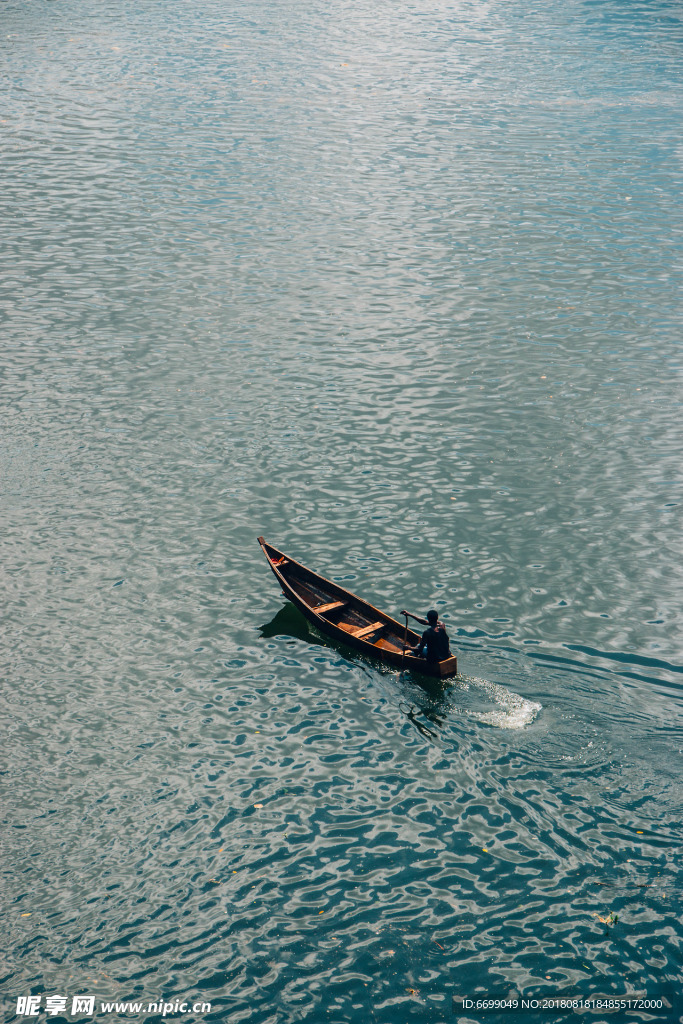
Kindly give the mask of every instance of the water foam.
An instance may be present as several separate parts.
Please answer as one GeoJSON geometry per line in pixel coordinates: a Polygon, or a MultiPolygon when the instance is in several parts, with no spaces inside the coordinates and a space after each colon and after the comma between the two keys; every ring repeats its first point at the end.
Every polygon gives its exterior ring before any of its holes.
{"type": "Polygon", "coordinates": [[[535,719],[542,708],[540,703],[531,701],[497,683],[488,680],[463,676],[460,682],[463,689],[479,691],[491,700],[495,707],[487,712],[458,707],[461,713],[474,720],[500,728],[511,729],[521,729],[531,724],[535,719]]]}

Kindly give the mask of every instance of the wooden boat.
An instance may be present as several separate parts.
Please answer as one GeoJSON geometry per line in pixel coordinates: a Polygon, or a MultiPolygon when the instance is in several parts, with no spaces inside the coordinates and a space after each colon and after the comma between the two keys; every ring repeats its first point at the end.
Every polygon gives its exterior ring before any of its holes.
{"type": "Polygon", "coordinates": [[[406,634],[405,626],[353,594],[295,561],[259,537],[258,541],[284,594],[320,632],[396,668],[407,668],[442,680],[457,675],[457,659],[453,656],[435,663],[404,652],[404,637],[409,646],[415,646],[422,636],[409,629],[406,634]]]}

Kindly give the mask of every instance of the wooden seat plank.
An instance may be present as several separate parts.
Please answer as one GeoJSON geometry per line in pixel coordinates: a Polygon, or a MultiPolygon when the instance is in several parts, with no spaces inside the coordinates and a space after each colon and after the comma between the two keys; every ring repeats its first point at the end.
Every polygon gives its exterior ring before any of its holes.
{"type": "Polygon", "coordinates": [[[314,607],[315,612],[320,615],[346,606],[347,601],[334,601],[314,607]]]}
{"type": "Polygon", "coordinates": [[[370,634],[377,631],[386,624],[380,620],[370,625],[353,630],[353,635],[357,638],[364,638],[370,634]]]}

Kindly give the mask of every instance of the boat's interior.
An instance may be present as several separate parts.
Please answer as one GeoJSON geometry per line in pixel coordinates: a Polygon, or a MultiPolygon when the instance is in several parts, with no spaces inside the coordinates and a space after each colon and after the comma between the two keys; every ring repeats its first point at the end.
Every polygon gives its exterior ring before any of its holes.
{"type": "MultiPolygon", "coordinates": [[[[279,571],[288,585],[310,609],[341,630],[378,648],[402,653],[405,635],[398,625],[385,617],[380,618],[377,610],[358,600],[349,600],[346,595],[336,593],[332,586],[326,587],[323,581],[290,562],[285,556],[271,557],[271,562],[279,571]]],[[[409,645],[418,643],[419,637],[413,631],[408,630],[407,641],[409,645]]]]}

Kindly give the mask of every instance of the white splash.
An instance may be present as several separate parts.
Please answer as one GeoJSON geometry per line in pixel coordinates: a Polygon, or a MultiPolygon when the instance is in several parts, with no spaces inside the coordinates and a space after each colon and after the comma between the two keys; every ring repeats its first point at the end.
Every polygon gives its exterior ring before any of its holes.
{"type": "Polygon", "coordinates": [[[483,679],[462,676],[458,689],[475,690],[484,694],[496,707],[487,711],[472,710],[461,706],[457,709],[469,718],[495,727],[507,729],[521,729],[531,724],[542,708],[541,704],[529,700],[499,684],[483,679]]]}

